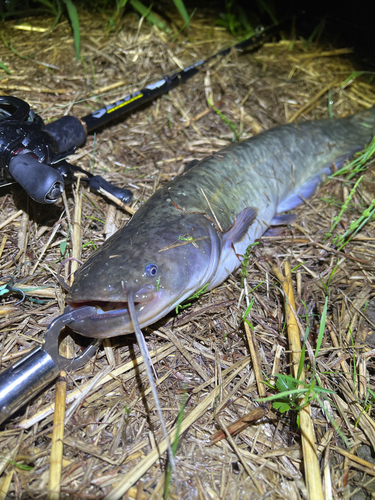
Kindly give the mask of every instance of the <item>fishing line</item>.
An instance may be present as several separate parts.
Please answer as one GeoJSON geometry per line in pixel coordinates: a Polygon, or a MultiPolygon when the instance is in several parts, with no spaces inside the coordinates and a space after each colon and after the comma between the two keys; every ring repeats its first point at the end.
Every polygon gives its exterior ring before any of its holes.
{"type": "Polygon", "coordinates": [[[159,416],[162,429],[167,445],[168,455],[170,464],[173,470],[175,466],[174,457],[170,442],[161,407],[152,373],[148,349],[142,332],[139,326],[134,304],[133,296],[130,292],[127,298],[128,302],[128,308],[131,320],[132,321],[138,344],[140,348],[146,369],[147,374],[150,384],[156,406],[159,416]]]}

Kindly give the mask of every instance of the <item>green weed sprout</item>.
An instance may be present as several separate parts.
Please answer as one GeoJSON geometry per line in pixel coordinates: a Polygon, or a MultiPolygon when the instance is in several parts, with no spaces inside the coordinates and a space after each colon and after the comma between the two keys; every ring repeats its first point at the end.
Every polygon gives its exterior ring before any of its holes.
{"type": "Polygon", "coordinates": [[[314,379],[308,383],[298,380],[290,375],[277,374],[276,387],[268,382],[263,382],[268,386],[279,391],[279,393],[266,398],[257,400],[262,402],[273,401],[273,408],[283,413],[289,410],[298,411],[302,409],[321,394],[334,393],[334,391],[320,387],[314,379]],[[304,396],[303,402],[301,404],[301,397],[304,396]]]}
{"type": "Polygon", "coordinates": [[[206,284],[206,285],[182,302],[182,304],[178,304],[175,309],[176,314],[178,314],[180,310],[182,310],[190,306],[191,304],[191,302],[187,303],[187,301],[193,300],[198,298],[205,293],[207,288],[209,285],[210,284],[206,284]]]}
{"type": "MultiPolygon", "coordinates": [[[[310,382],[300,380],[301,375],[305,359],[305,350],[306,342],[310,329],[308,322],[301,353],[300,362],[298,368],[297,379],[291,375],[276,374],[276,388],[269,382],[264,382],[267,386],[280,392],[269,397],[257,400],[261,402],[273,401],[273,408],[278,410],[283,413],[290,409],[295,410],[300,410],[316,398],[319,394],[333,393],[334,391],[320,387],[318,382],[315,378],[315,366],[313,370],[314,375],[310,382]],[[301,396],[305,397],[301,404],[301,396]]],[[[327,296],[321,320],[317,346],[315,352],[315,359],[320,349],[325,327],[328,298],[327,296]]]]}
{"type": "MultiPolygon", "coordinates": [[[[172,452],[174,457],[175,457],[178,446],[180,435],[180,431],[183,419],[185,407],[186,407],[187,395],[185,391],[182,399],[177,419],[176,426],[176,433],[175,438],[172,444],[172,452]]],[[[166,478],[166,482],[164,494],[164,499],[166,500],[168,499],[168,495],[171,478],[172,473],[172,469],[170,464],[168,464],[168,468],[166,478]]]]}
{"type": "Polygon", "coordinates": [[[239,287],[244,288],[244,279],[246,278],[247,272],[247,267],[249,264],[249,260],[252,247],[258,244],[260,242],[254,242],[249,245],[246,249],[241,266],[241,283],[239,287]]]}
{"type": "Polygon", "coordinates": [[[207,99],[207,103],[224,122],[227,126],[228,125],[234,134],[234,138],[237,142],[239,140],[241,135],[237,131],[237,126],[230,120],[217,108],[211,103],[209,99],[207,99]]]}
{"type": "MultiPolygon", "coordinates": [[[[273,390],[277,389],[278,393],[266,398],[255,400],[262,403],[272,401],[273,403],[273,408],[283,413],[289,410],[300,411],[307,405],[313,401],[316,400],[336,431],[349,447],[348,441],[331,416],[326,410],[322,400],[325,395],[335,393],[335,391],[321,387],[319,378],[316,373],[316,366],[314,364],[310,381],[300,379],[305,358],[305,349],[310,327],[308,323],[303,343],[298,371],[296,378],[290,375],[277,374],[276,387],[267,381],[263,383],[273,390]]],[[[328,301],[327,295],[321,318],[319,332],[314,357],[314,362],[317,358],[321,347],[324,334],[327,313],[328,301]]]]}

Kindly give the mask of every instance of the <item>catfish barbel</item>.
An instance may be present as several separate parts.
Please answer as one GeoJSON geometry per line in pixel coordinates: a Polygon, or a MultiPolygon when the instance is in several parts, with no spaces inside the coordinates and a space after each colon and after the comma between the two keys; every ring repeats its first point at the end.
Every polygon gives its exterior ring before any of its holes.
{"type": "Polygon", "coordinates": [[[206,285],[208,290],[217,287],[241,264],[240,259],[247,247],[264,233],[276,221],[275,216],[299,205],[303,200],[312,196],[322,178],[343,165],[344,161],[369,143],[375,132],[375,107],[341,119],[326,119],[279,126],[224,149],[198,162],[154,193],[134,215],[128,224],[106,241],[75,274],[75,279],[67,300],[70,307],[91,306],[90,312],[68,326],[87,337],[109,337],[135,332],[134,321],[142,328],[156,322],[192,294],[206,285]]]}

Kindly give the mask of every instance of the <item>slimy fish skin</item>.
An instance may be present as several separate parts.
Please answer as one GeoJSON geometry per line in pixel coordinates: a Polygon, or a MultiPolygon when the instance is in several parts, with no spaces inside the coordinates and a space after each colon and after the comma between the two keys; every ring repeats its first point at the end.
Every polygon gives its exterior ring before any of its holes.
{"type": "Polygon", "coordinates": [[[331,174],[334,168],[341,168],[345,160],[370,142],[375,132],[375,108],[345,118],[317,120],[279,126],[239,143],[228,147],[194,164],[160,189],[138,210],[128,224],[104,243],[77,272],[67,302],[73,309],[87,304],[92,307],[90,314],[70,324],[72,329],[88,337],[110,337],[133,332],[134,328],[129,314],[127,297],[132,297],[139,326],[143,327],[154,323],[195,292],[206,285],[211,289],[219,285],[241,264],[240,259],[247,247],[264,233],[276,220],[277,214],[290,210],[314,193],[324,176],[331,174]]]}

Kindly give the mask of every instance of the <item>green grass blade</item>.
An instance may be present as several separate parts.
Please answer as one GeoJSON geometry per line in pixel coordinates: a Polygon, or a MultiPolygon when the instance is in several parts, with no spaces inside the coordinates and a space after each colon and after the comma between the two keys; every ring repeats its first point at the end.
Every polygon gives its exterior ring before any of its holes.
{"type": "Polygon", "coordinates": [[[237,12],[238,18],[246,33],[248,37],[249,37],[256,33],[256,31],[249,21],[245,12],[243,8],[239,5],[237,5],[237,12]]]}
{"type": "Polygon", "coordinates": [[[317,398],[316,398],[319,403],[321,408],[325,415],[327,417],[331,424],[349,449],[350,449],[350,444],[346,437],[343,433],[340,428],[330,414],[326,409],[324,405],[322,400],[317,396],[317,398]]]}
{"type": "Polygon", "coordinates": [[[74,4],[73,4],[72,0],[63,0],[67,8],[69,17],[72,25],[74,40],[76,59],[79,60],[80,56],[80,35],[79,22],[77,10],[74,4]]]}
{"type": "Polygon", "coordinates": [[[341,208],[339,215],[334,217],[334,222],[326,236],[328,238],[333,235],[332,234],[333,230],[334,230],[341,220],[344,213],[347,209],[352,198],[358,186],[362,180],[363,176],[361,176],[357,181],[352,189],[349,194],[341,208]]]}
{"type": "Polygon", "coordinates": [[[170,32],[170,30],[165,23],[158,18],[151,10],[152,4],[147,8],[143,3],[138,0],[130,0],[130,3],[134,9],[152,25],[154,25],[158,28],[166,32],[170,32]]]}
{"type": "Polygon", "coordinates": [[[368,221],[372,219],[375,214],[375,199],[373,199],[369,207],[363,211],[360,217],[356,220],[352,221],[348,230],[343,235],[339,237],[335,243],[339,250],[340,250],[349,243],[354,236],[361,230],[368,221]]]}
{"type": "Polygon", "coordinates": [[[178,36],[185,28],[186,26],[189,30],[189,25],[190,21],[194,16],[197,10],[197,8],[195,8],[192,12],[192,13],[189,17],[189,23],[184,23],[175,35],[174,35],[171,40],[173,44],[174,42],[178,36]]]}
{"type": "Polygon", "coordinates": [[[328,297],[326,297],[325,303],[322,314],[321,319],[317,344],[315,351],[315,358],[317,358],[322,342],[324,334],[325,328],[326,319],[328,302],[328,297]]]}
{"type": "Polygon", "coordinates": [[[253,297],[250,302],[248,307],[247,308],[243,316],[243,319],[247,319],[246,318],[253,306],[255,299],[255,297],[253,297]]]}
{"type": "Polygon", "coordinates": [[[11,72],[5,64],[0,61],[0,69],[4,70],[4,71],[10,75],[11,73],[11,72]]]}
{"type": "Polygon", "coordinates": [[[305,345],[308,334],[308,330],[307,328],[306,332],[303,345],[302,347],[301,354],[298,367],[297,378],[299,381],[302,372],[303,370],[305,355],[305,349],[306,349],[305,345]]]}
{"type": "Polygon", "coordinates": [[[215,112],[230,128],[234,134],[234,140],[238,141],[240,139],[240,135],[242,135],[237,132],[237,128],[235,124],[230,120],[217,108],[211,103],[209,99],[206,100],[208,104],[215,112]]]}
{"type": "Polygon", "coordinates": [[[24,465],[26,464],[17,463],[16,461],[12,460],[8,460],[8,462],[16,467],[21,470],[29,471],[33,469],[34,467],[35,466],[24,465]]]}
{"type": "Polygon", "coordinates": [[[353,359],[352,363],[353,367],[353,381],[354,387],[356,387],[358,378],[357,371],[356,354],[355,343],[353,337],[352,331],[350,325],[348,327],[350,335],[352,347],[352,351],[353,359]]]}
{"type": "Polygon", "coordinates": [[[297,380],[301,380],[300,379],[303,369],[304,364],[306,347],[306,343],[310,330],[310,324],[309,320],[307,307],[305,303],[302,301],[306,311],[306,317],[305,315],[307,325],[303,343],[301,351],[301,353],[297,374],[297,380]]]}
{"type": "Polygon", "coordinates": [[[39,3],[43,5],[47,8],[46,10],[56,16],[58,12],[58,10],[55,5],[47,0],[38,0],[38,4],[39,3]]]}
{"type": "Polygon", "coordinates": [[[347,164],[346,166],[329,176],[329,180],[339,175],[344,175],[349,174],[347,178],[348,182],[352,178],[358,173],[365,170],[365,166],[367,162],[375,152],[375,135],[374,137],[369,145],[365,147],[364,151],[356,155],[354,159],[347,164]]]}
{"type": "Polygon", "coordinates": [[[318,34],[322,27],[322,25],[320,22],[313,30],[312,32],[308,38],[305,43],[305,46],[308,47],[313,41],[316,35],[318,34]]]}
{"type": "Polygon", "coordinates": [[[262,403],[270,401],[274,401],[279,399],[288,397],[293,395],[297,395],[299,397],[309,392],[309,388],[298,388],[298,389],[287,391],[281,392],[277,394],[269,396],[265,398],[254,399],[254,401],[262,403]]]}
{"type": "Polygon", "coordinates": [[[361,75],[367,73],[364,71],[355,71],[351,73],[340,85],[341,88],[345,88],[349,83],[351,83],[361,75]]]}
{"type": "Polygon", "coordinates": [[[119,15],[125,8],[128,0],[116,0],[116,10],[119,15]]]}
{"type": "MultiPolygon", "coordinates": [[[[172,444],[172,451],[174,457],[178,447],[180,435],[180,431],[183,419],[185,407],[186,407],[187,395],[185,391],[180,407],[177,419],[176,426],[176,431],[175,438],[172,444]]],[[[168,495],[171,478],[172,472],[172,468],[169,463],[168,467],[166,479],[166,484],[164,494],[164,498],[167,499],[169,498],[168,495]]]]}
{"type": "Polygon", "coordinates": [[[188,31],[189,29],[190,18],[187,12],[184,4],[182,0],[173,0],[175,5],[184,21],[187,27],[188,31]]]}
{"type": "Polygon", "coordinates": [[[178,314],[180,310],[182,310],[186,308],[191,305],[191,303],[187,301],[193,300],[198,298],[205,293],[207,288],[209,285],[209,283],[206,284],[206,285],[192,295],[186,299],[180,304],[177,305],[175,309],[176,314],[178,314]]]}
{"type": "Polygon", "coordinates": [[[60,18],[62,13],[62,9],[60,1],[57,2],[57,7],[55,15],[56,16],[54,21],[50,29],[51,32],[55,27],[59,21],[60,18]]]}
{"type": "Polygon", "coordinates": [[[269,15],[272,20],[272,21],[274,24],[278,24],[278,22],[270,7],[271,4],[272,3],[264,0],[257,0],[257,2],[262,9],[269,15]]]}

